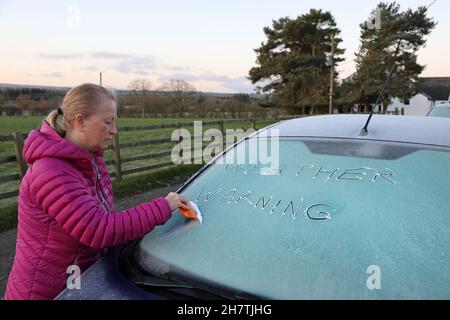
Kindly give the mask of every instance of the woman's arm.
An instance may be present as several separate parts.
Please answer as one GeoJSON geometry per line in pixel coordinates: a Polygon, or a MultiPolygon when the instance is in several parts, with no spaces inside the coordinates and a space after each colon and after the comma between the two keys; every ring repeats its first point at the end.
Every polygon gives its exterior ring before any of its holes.
{"type": "Polygon", "coordinates": [[[163,224],[171,217],[172,209],[167,200],[161,197],[154,200],[123,211],[110,213],[106,212],[94,196],[92,196],[82,181],[69,172],[62,170],[55,170],[48,161],[38,161],[33,166],[33,171],[30,177],[30,191],[34,196],[35,203],[48,213],[64,231],[83,244],[92,248],[99,249],[109,247],[139,238],[149,232],[157,225],[163,224]]]}

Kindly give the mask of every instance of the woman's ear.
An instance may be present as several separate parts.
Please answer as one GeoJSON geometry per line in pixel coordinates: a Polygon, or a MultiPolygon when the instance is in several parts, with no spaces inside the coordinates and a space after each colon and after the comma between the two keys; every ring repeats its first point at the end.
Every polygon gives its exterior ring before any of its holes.
{"type": "Polygon", "coordinates": [[[83,115],[81,114],[77,114],[74,119],[73,123],[75,128],[77,128],[79,130],[83,130],[85,126],[85,119],[83,115]]]}

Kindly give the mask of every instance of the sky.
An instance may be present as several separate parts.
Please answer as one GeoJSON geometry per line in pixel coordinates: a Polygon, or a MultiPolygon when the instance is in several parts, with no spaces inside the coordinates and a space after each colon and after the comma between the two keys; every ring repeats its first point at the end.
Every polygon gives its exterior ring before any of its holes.
{"type": "MultiPolygon", "coordinates": [[[[225,1],[187,0],[132,1],[102,0],[89,1],[81,0],[0,0],[0,83],[64,86],[70,87],[85,82],[99,83],[99,72],[103,73],[103,85],[117,89],[125,89],[132,80],[145,78],[152,83],[152,89],[156,89],[169,79],[181,79],[187,81],[200,91],[231,93],[253,93],[255,86],[246,78],[249,70],[256,65],[256,50],[266,39],[262,28],[272,25],[272,21],[284,17],[294,18],[306,13],[312,8],[331,11],[341,31],[342,46],[347,51],[343,56],[346,60],[338,67],[339,78],[344,78],[355,72],[354,55],[359,46],[360,24],[365,21],[379,1],[365,0],[356,1],[314,0],[229,0],[225,1]]],[[[438,0],[429,8],[429,15],[439,24],[427,38],[427,45],[419,51],[418,62],[427,66],[422,76],[450,76],[450,45],[448,36],[450,32],[450,0],[438,0]]],[[[398,0],[402,10],[430,4],[434,1],[398,0]]]]}

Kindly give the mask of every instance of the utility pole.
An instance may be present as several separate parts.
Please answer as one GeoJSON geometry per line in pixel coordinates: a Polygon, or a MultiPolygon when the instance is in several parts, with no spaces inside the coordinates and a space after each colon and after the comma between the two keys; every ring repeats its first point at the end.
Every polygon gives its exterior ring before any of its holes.
{"type": "Polygon", "coordinates": [[[102,86],[102,72],[100,72],[100,86],[102,86]]]}
{"type": "Polygon", "coordinates": [[[329,114],[332,114],[333,112],[333,101],[334,81],[334,75],[335,65],[334,54],[335,50],[334,45],[335,47],[334,39],[334,35],[332,35],[331,42],[332,40],[331,49],[331,59],[330,78],[330,82],[329,101],[329,114]]]}

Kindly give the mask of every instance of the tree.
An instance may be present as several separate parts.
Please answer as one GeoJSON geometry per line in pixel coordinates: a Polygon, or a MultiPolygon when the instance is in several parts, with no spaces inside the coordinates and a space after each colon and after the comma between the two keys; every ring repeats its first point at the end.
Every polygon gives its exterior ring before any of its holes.
{"type": "Polygon", "coordinates": [[[184,112],[184,105],[188,98],[192,98],[194,93],[196,90],[194,86],[183,80],[179,79],[172,79],[160,86],[160,90],[169,92],[180,112],[184,112]]]}
{"type": "MultiPolygon", "coordinates": [[[[334,18],[330,12],[325,12],[321,10],[311,9],[309,13],[302,15],[293,20],[285,17],[273,22],[273,27],[264,27],[264,32],[268,40],[255,50],[257,55],[256,66],[249,71],[249,78],[254,84],[259,82],[258,89],[263,92],[273,94],[274,101],[293,112],[303,112],[305,106],[327,105],[330,80],[331,65],[326,65],[327,58],[331,55],[334,38],[335,63],[343,60],[338,57],[345,52],[338,46],[342,41],[339,37],[340,31],[336,26],[334,18]]],[[[334,73],[334,80],[338,75],[334,73]]]]}
{"type": "Polygon", "coordinates": [[[150,106],[146,103],[147,101],[148,93],[152,86],[150,81],[149,81],[145,79],[136,79],[132,81],[128,84],[128,89],[132,90],[134,93],[140,96],[140,100],[139,104],[141,105],[142,109],[143,116],[145,119],[146,113],[150,113],[151,106],[150,106]]]}
{"type": "Polygon", "coordinates": [[[24,111],[28,111],[30,108],[32,104],[32,100],[30,95],[28,94],[20,94],[16,99],[16,101],[19,105],[22,110],[24,111]]]}
{"type": "Polygon", "coordinates": [[[148,91],[150,90],[152,86],[151,82],[145,79],[133,79],[128,85],[128,89],[135,91],[141,91],[143,92],[148,91]]]}
{"type": "Polygon", "coordinates": [[[250,98],[249,94],[239,93],[241,94],[236,94],[232,97],[235,99],[240,102],[246,103],[250,103],[250,98]]]}
{"type": "Polygon", "coordinates": [[[385,112],[391,100],[396,97],[405,100],[410,98],[416,93],[420,75],[425,67],[417,63],[417,51],[426,44],[425,36],[430,33],[436,24],[432,19],[427,17],[427,7],[420,7],[414,11],[410,9],[400,13],[400,6],[396,2],[388,3],[381,2],[373,12],[379,20],[379,28],[367,23],[361,23],[361,42],[359,50],[356,54],[357,71],[349,91],[359,102],[367,104],[375,103],[377,97],[390,71],[394,65],[393,75],[382,97],[383,112],[385,112]]]}

